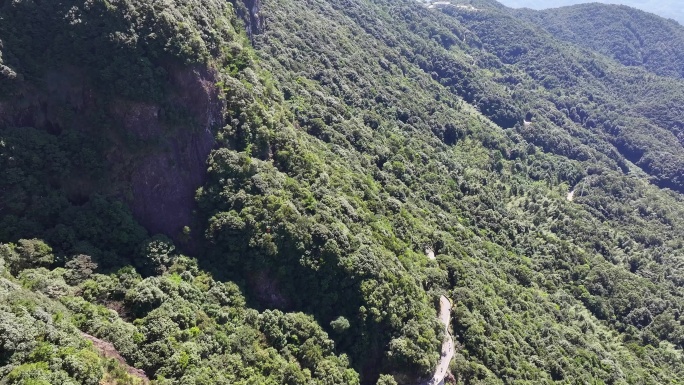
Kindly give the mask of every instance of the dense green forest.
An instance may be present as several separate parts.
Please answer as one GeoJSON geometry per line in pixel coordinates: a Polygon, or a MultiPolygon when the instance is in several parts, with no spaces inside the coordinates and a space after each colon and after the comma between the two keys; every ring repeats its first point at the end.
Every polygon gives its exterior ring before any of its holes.
{"type": "Polygon", "coordinates": [[[684,57],[682,43],[684,36],[684,31],[679,23],[668,21],[654,15],[623,6],[616,6],[593,3],[538,12],[523,10],[516,14],[531,20],[561,40],[566,41],[613,58],[626,66],[637,66],[642,67],[658,75],[682,78],[684,74],[684,57]]]}
{"type": "Polygon", "coordinates": [[[588,3],[621,4],[648,12],[653,13],[665,18],[677,20],[680,24],[684,23],[684,11],[678,1],[674,0],[599,0],[590,2],[579,0],[504,0],[500,2],[507,6],[515,8],[530,8],[538,10],[550,8],[555,8],[581,4],[588,3]]]}
{"type": "Polygon", "coordinates": [[[436,317],[441,295],[453,302],[450,326],[456,349],[446,381],[457,384],[586,383],[605,384],[684,384],[684,73],[677,47],[684,45],[684,29],[675,23],[630,8],[593,5],[549,11],[512,10],[492,0],[426,3],[409,0],[276,0],[64,1],[0,1],[0,384],[419,384],[431,376],[439,361],[444,331],[436,317]],[[121,358],[110,358],[101,347],[109,342],[121,358]]]}

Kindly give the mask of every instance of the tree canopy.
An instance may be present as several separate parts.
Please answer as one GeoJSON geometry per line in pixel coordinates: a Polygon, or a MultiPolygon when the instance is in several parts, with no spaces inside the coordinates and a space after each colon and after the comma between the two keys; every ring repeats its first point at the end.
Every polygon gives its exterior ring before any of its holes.
{"type": "Polygon", "coordinates": [[[674,23],[624,7],[587,6],[542,12],[513,10],[489,0],[424,3],[411,0],[117,1],[69,1],[49,4],[20,0],[0,3],[0,360],[0,383],[141,383],[130,368],[140,368],[153,384],[414,384],[430,377],[439,359],[444,331],[435,314],[442,294],[454,303],[449,327],[457,346],[450,370],[457,384],[551,383],[654,384],[684,382],[684,269],[680,261],[684,248],[684,89],[679,54],[663,47],[684,45],[684,29],[674,23]],[[141,188],[160,200],[181,190],[194,192],[188,207],[165,206],[157,212],[131,204],[141,188]],[[107,358],[88,336],[111,343],[124,362],[107,358]],[[173,226],[183,230],[158,234],[147,224],[182,218],[173,226]],[[190,217],[165,216],[183,208],[190,217]]]}

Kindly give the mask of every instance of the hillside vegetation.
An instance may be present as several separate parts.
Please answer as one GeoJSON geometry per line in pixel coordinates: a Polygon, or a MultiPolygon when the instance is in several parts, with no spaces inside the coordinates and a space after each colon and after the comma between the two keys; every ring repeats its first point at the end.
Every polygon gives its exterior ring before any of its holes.
{"type": "Polygon", "coordinates": [[[433,375],[445,332],[436,314],[442,294],[453,302],[450,328],[457,346],[449,381],[460,384],[583,383],[612,384],[684,383],[684,264],[684,114],[684,85],[676,53],[659,52],[668,60],[629,62],[617,45],[636,44],[620,25],[659,42],[652,29],[682,45],[682,27],[640,12],[610,6],[587,12],[585,28],[611,19],[614,25],[592,36],[578,35],[567,11],[515,11],[489,0],[430,5],[409,0],[136,1],[70,1],[46,4],[19,0],[0,3],[0,272],[0,375],[8,384],[136,383],[144,380],[126,373],[124,364],[100,356],[87,335],[111,342],[127,364],[143,370],[153,384],[417,384],[433,375]]]}
{"type": "Polygon", "coordinates": [[[613,58],[625,66],[644,68],[658,75],[682,78],[684,74],[684,56],[682,52],[684,37],[684,30],[680,24],[673,21],[668,21],[654,15],[624,6],[607,5],[592,3],[537,12],[522,10],[516,14],[527,18],[561,40],[566,41],[613,58]]]}
{"type": "Polygon", "coordinates": [[[684,24],[684,11],[676,0],[599,0],[595,1],[571,0],[555,0],[551,3],[543,0],[505,0],[501,2],[509,7],[516,8],[520,8],[524,7],[539,10],[550,8],[562,7],[587,3],[620,4],[639,9],[648,12],[656,14],[664,18],[677,20],[680,24],[684,24]]]}

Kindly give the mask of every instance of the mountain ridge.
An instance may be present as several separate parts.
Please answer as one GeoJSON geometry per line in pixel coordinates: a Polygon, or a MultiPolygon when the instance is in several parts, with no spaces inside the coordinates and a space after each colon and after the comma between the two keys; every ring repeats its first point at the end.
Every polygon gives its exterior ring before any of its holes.
{"type": "Polygon", "coordinates": [[[676,20],[681,25],[684,21],[684,15],[676,2],[645,0],[601,1],[567,0],[557,1],[551,5],[548,2],[536,0],[505,0],[501,2],[509,7],[516,8],[530,8],[540,10],[553,8],[570,7],[575,5],[592,4],[601,4],[622,5],[637,9],[657,15],[663,18],[676,20]]]}
{"type": "Polygon", "coordinates": [[[558,38],[601,53],[614,59],[627,66],[637,66],[642,67],[658,75],[682,78],[682,65],[677,46],[683,41],[684,29],[680,24],[663,22],[661,18],[625,6],[614,8],[610,5],[594,4],[586,4],[557,9],[552,12],[546,11],[532,12],[518,11],[518,15],[525,17],[558,38]]]}

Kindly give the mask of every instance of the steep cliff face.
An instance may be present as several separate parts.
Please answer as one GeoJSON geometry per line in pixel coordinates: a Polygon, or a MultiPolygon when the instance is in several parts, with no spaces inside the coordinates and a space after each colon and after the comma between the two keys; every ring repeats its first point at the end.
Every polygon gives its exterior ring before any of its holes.
{"type": "Polygon", "coordinates": [[[191,225],[195,191],[203,182],[206,174],[206,159],[214,145],[214,136],[212,132],[221,122],[224,107],[216,87],[216,74],[211,70],[202,68],[177,70],[171,71],[171,82],[176,90],[171,102],[171,106],[183,106],[189,115],[191,127],[173,127],[164,121],[168,111],[158,104],[121,101],[113,106],[111,111],[113,116],[118,119],[125,132],[130,133],[136,140],[150,144],[151,150],[138,154],[128,170],[129,174],[125,181],[131,188],[132,195],[127,199],[137,220],[152,233],[162,233],[177,239],[181,235],[183,227],[191,225]]]}
{"type": "MultiPolygon", "coordinates": [[[[189,238],[182,231],[185,226],[191,226],[195,191],[204,181],[206,159],[214,144],[214,132],[223,122],[226,102],[220,97],[218,68],[230,67],[245,40],[231,22],[235,14],[230,4],[219,0],[155,2],[132,0],[109,2],[73,0],[43,4],[27,0],[9,2],[0,2],[0,108],[0,139],[7,138],[6,151],[0,150],[0,159],[12,167],[15,152],[32,153],[47,142],[58,149],[62,161],[51,176],[39,169],[45,165],[28,159],[14,168],[20,173],[28,171],[36,182],[10,193],[0,190],[0,214],[13,216],[26,223],[29,213],[40,212],[38,201],[57,187],[74,207],[86,204],[94,194],[112,201],[123,202],[149,233],[162,233],[187,242],[189,238]],[[68,138],[83,146],[77,150],[64,144],[68,138]],[[77,162],[72,159],[78,151],[89,153],[77,162]],[[33,144],[27,147],[22,137],[30,136],[33,144]]],[[[39,236],[65,220],[58,216],[67,209],[63,208],[53,215],[51,225],[31,225],[3,237],[39,236]]],[[[66,236],[73,245],[82,234],[66,236]]]]}
{"type": "Polygon", "coordinates": [[[206,67],[197,66],[188,68],[169,68],[169,94],[162,102],[143,102],[120,98],[114,99],[103,95],[89,85],[88,80],[78,68],[56,69],[44,75],[44,91],[26,81],[21,84],[12,98],[0,102],[0,126],[5,127],[33,127],[58,137],[67,131],[74,130],[90,135],[102,136],[103,150],[100,154],[107,165],[107,172],[101,180],[84,179],[64,181],[72,200],[83,202],[94,193],[116,197],[129,205],[136,219],[151,233],[160,233],[179,239],[184,226],[191,226],[195,191],[203,183],[206,172],[206,159],[214,144],[213,130],[221,124],[225,105],[219,97],[216,72],[206,67]]]}
{"type": "Polygon", "coordinates": [[[254,36],[264,31],[265,23],[264,18],[260,15],[262,7],[261,0],[237,0],[232,2],[238,11],[238,15],[242,18],[245,24],[245,30],[252,41],[254,40],[254,36]]]}

